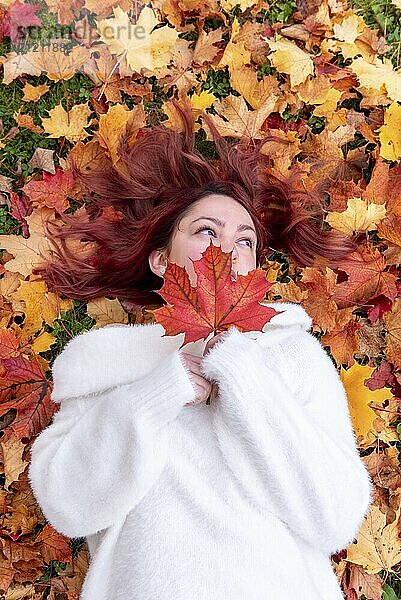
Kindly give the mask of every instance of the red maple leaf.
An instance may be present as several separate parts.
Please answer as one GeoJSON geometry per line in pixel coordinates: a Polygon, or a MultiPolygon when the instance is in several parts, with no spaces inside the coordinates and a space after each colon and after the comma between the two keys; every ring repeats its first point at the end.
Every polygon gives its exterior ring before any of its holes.
{"type": "Polygon", "coordinates": [[[222,251],[220,246],[216,246],[211,242],[199,261],[192,261],[197,277],[197,286],[192,288],[188,274],[184,267],[169,262],[164,277],[164,284],[160,290],[155,290],[168,304],[152,311],[156,321],[164,327],[167,336],[185,333],[184,344],[206,338],[212,331],[215,335],[234,326],[241,331],[261,331],[266,323],[275,315],[281,312],[260,304],[272,284],[268,281],[264,270],[257,268],[245,275],[239,275],[234,282],[231,277],[232,263],[232,252],[226,253],[222,251]]]}
{"type": "Polygon", "coordinates": [[[8,14],[5,16],[2,28],[4,35],[9,35],[13,45],[17,45],[25,39],[27,32],[23,29],[32,26],[43,26],[42,21],[35,13],[40,7],[40,5],[26,4],[19,0],[15,0],[14,4],[11,4],[8,10],[8,14]]]}
{"type": "Polygon", "coordinates": [[[34,206],[38,206],[45,205],[49,208],[55,208],[57,212],[61,214],[67,210],[70,205],[67,198],[72,192],[74,185],[74,178],[71,170],[64,171],[59,167],[57,167],[54,175],[43,171],[43,180],[31,180],[23,186],[22,191],[32,202],[34,206]]]}

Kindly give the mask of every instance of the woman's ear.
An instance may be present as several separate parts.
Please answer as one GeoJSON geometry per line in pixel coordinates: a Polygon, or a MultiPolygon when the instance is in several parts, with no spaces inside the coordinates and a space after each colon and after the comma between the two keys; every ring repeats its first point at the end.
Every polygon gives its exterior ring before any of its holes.
{"type": "Polygon", "coordinates": [[[148,260],[150,268],[157,276],[162,276],[160,271],[161,267],[166,266],[167,260],[165,252],[159,250],[155,250],[150,253],[148,260]]]}

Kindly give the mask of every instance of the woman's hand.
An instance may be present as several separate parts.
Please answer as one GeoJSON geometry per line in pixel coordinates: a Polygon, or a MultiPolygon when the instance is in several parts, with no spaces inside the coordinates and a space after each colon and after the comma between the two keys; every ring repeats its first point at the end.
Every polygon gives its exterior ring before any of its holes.
{"type": "MultiPolygon", "coordinates": [[[[209,351],[215,344],[223,335],[223,334],[227,332],[225,331],[213,336],[207,343],[204,350],[203,355],[204,357],[209,351]]],[[[210,396],[211,401],[213,401],[218,395],[219,391],[218,384],[214,382],[212,385],[212,388],[210,396]]]]}
{"type": "MultiPolygon", "coordinates": [[[[181,354],[187,367],[191,373],[192,380],[196,390],[197,394],[194,401],[187,404],[197,404],[203,402],[209,398],[213,400],[218,396],[218,387],[217,383],[211,383],[203,377],[200,370],[200,366],[202,359],[202,357],[195,356],[188,353],[182,352],[181,354]]],[[[221,337],[225,332],[221,332],[209,340],[204,349],[203,355],[204,357],[207,353],[221,337]]]]}
{"type": "Polygon", "coordinates": [[[223,332],[217,334],[212,337],[207,343],[204,350],[203,355],[204,357],[208,352],[223,335],[227,333],[227,331],[223,331],[223,332]]]}
{"type": "Polygon", "coordinates": [[[208,399],[212,391],[212,384],[202,376],[200,368],[202,357],[192,355],[192,354],[181,352],[181,356],[186,366],[190,372],[190,377],[195,388],[196,392],[196,396],[194,400],[186,405],[197,404],[203,402],[208,399]]]}

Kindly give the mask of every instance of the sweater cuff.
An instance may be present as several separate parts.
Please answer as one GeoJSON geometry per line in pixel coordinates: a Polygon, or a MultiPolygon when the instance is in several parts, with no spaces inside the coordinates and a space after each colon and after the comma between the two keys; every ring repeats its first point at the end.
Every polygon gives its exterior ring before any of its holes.
{"type": "Polygon", "coordinates": [[[226,377],[230,378],[235,377],[244,365],[244,361],[260,358],[260,348],[254,340],[246,336],[235,327],[231,327],[216,343],[209,351],[203,359],[201,365],[201,373],[209,380],[219,381],[222,377],[226,377]]]}
{"type": "Polygon", "coordinates": [[[157,427],[176,418],[184,405],[191,403],[196,398],[196,391],[189,371],[183,361],[180,351],[174,351],[162,360],[156,368],[145,376],[123,386],[119,386],[111,391],[111,396],[121,397],[121,387],[124,387],[124,394],[132,395],[134,406],[134,412],[141,415],[154,426],[157,427]]]}

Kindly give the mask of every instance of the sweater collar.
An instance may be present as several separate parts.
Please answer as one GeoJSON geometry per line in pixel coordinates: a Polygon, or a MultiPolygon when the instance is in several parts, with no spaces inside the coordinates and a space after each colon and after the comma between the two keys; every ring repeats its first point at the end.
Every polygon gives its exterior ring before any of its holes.
{"type": "MultiPolygon", "coordinates": [[[[269,303],[262,300],[261,304],[274,309],[279,313],[273,316],[269,322],[265,324],[261,331],[255,331],[243,332],[244,335],[257,341],[261,346],[266,347],[270,346],[275,343],[282,341],[291,335],[302,330],[308,331],[312,326],[312,319],[303,307],[299,304],[288,302],[277,302],[269,303]]],[[[182,349],[187,352],[198,356],[202,356],[207,343],[213,336],[211,333],[205,340],[200,340],[186,344],[182,349]]],[[[184,335],[183,333],[173,337],[179,341],[178,348],[184,341],[184,335]]]]}
{"type": "Polygon", "coordinates": [[[262,302],[262,304],[279,311],[279,314],[274,315],[270,321],[264,325],[261,332],[249,332],[256,335],[259,340],[263,345],[270,345],[272,341],[292,333],[297,330],[303,330],[307,331],[312,328],[313,320],[303,307],[299,304],[290,302],[274,302],[272,303],[262,302]]]}
{"type": "MultiPolygon", "coordinates": [[[[281,342],[289,336],[302,330],[308,331],[312,326],[312,319],[303,307],[299,304],[288,302],[274,302],[270,303],[263,301],[262,305],[275,309],[278,313],[273,316],[270,321],[265,324],[261,331],[255,331],[243,332],[243,335],[256,340],[261,346],[266,347],[270,346],[274,343],[281,342]]],[[[211,333],[206,340],[201,340],[186,345],[187,351],[202,356],[205,347],[207,343],[213,336],[211,333]]],[[[180,334],[181,338],[181,344],[184,338],[184,334],[180,334]]]]}

